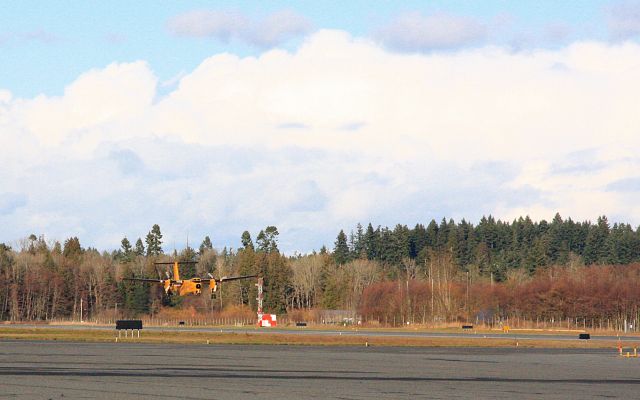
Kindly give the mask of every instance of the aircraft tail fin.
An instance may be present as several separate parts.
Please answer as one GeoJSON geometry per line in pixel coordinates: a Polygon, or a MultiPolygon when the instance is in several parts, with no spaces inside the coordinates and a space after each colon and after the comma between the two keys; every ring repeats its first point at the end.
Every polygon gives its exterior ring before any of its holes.
{"type": "Polygon", "coordinates": [[[177,281],[181,280],[180,279],[179,269],[178,264],[179,264],[178,262],[174,262],[173,269],[173,279],[177,281]]]}

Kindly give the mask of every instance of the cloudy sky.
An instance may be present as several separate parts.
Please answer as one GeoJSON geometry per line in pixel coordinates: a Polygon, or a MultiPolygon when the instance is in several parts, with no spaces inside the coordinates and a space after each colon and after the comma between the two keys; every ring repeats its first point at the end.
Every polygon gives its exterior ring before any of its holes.
{"type": "Polygon", "coordinates": [[[281,247],[289,253],[332,246],[339,229],[351,230],[357,222],[386,225],[426,223],[444,217],[477,222],[483,214],[509,220],[525,214],[535,219],[551,219],[555,213],[578,220],[593,220],[604,213],[612,221],[640,224],[640,1],[581,1],[579,9],[574,2],[543,1],[354,1],[341,3],[316,1],[242,2],[233,8],[226,2],[97,2],[3,2],[0,30],[0,242],[14,243],[32,233],[59,240],[78,235],[83,246],[116,249],[123,237],[144,237],[154,223],[161,225],[167,249],[184,246],[187,237],[196,245],[208,234],[216,247],[238,247],[240,235],[246,228],[254,235],[268,224],[279,227],[281,247]]]}

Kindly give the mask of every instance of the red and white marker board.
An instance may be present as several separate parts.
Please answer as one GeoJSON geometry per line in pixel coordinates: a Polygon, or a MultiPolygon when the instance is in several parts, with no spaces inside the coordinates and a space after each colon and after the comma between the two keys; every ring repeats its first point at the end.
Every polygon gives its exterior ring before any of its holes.
{"type": "Polygon", "coordinates": [[[258,317],[258,326],[263,327],[273,327],[277,326],[277,316],[274,314],[259,314],[258,317]]]}

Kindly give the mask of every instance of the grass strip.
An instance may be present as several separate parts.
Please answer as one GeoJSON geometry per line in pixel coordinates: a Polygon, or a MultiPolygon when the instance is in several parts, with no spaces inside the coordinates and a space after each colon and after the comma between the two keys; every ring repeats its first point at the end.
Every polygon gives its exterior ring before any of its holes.
{"type": "MultiPolygon", "coordinates": [[[[351,346],[386,346],[449,347],[550,348],[602,348],[617,349],[617,341],[554,340],[542,337],[534,339],[492,338],[440,338],[412,337],[368,336],[295,334],[236,332],[232,333],[200,332],[186,331],[182,332],[170,331],[146,331],[142,330],[139,338],[122,337],[117,340],[118,343],[196,344],[235,344],[280,345],[351,346]]],[[[0,332],[0,340],[32,340],[88,342],[116,342],[117,335],[116,331],[100,330],[33,328],[11,328],[1,327],[0,332]]],[[[640,347],[640,341],[624,342],[624,348],[631,351],[635,347],[640,347]]]]}

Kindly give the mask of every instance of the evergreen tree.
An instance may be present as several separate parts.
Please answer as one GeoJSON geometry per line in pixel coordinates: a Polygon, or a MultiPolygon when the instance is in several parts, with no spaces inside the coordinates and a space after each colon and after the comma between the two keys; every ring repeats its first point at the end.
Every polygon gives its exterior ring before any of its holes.
{"type": "Polygon", "coordinates": [[[267,226],[264,231],[261,230],[257,237],[258,251],[268,253],[278,253],[277,238],[279,234],[278,229],[274,226],[267,226]]]}
{"type": "Polygon", "coordinates": [[[546,234],[548,237],[548,255],[550,262],[554,263],[560,261],[564,261],[568,260],[568,239],[566,236],[565,226],[559,213],[556,214],[546,234]]]}
{"type": "Polygon", "coordinates": [[[409,241],[409,257],[415,259],[421,251],[426,245],[427,241],[426,235],[426,231],[425,227],[421,224],[416,224],[416,225],[410,234],[409,241]]]}
{"type": "Polygon", "coordinates": [[[449,231],[451,230],[451,226],[450,226],[445,218],[442,219],[437,231],[437,237],[435,247],[439,250],[451,251],[447,246],[449,238],[449,231]]]}
{"type": "Polygon", "coordinates": [[[149,302],[150,298],[149,293],[150,288],[146,285],[139,284],[134,286],[133,290],[132,299],[132,309],[136,313],[147,313],[149,310],[149,302]]]}
{"type": "Polygon", "coordinates": [[[83,250],[82,249],[78,237],[71,237],[64,242],[63,252],[63,256],[67,258],[77,258],[82,255],[83,250]]]}
{"type": "Polygon", "coordinates": [[[365,243],[365,235],[363,227],[359,222],[356,227],[356,231],[354,235],[353,246],[353,252],[356,258],[366,258],[365,243]]]}
{"type": "Polygon", "coordinates": [[[609,253],[606,245],[607,243],[607,238],[609,234],[609,225],[606,216],[602,216],[598,218],[597,225],[592,225],[589,230],[584,252],[584,260],[587,265],[595,263],[604,264],[608,261],[609,253]]]}
{"type": "Polygon", "coordinates": [[[393,241],[393,263],[398,266],[401,264],[402,259],[410,256],[410,232],[409,228],[405,225],[397,224],[394,229],[392,233],[393,241]]]}
{"type": "Polygon", "coordinates": [[[438,230],[438,225],[434,219],[432,219],[428,225],[426,229],[426,241],[425,246],[431,248],[435,248],[437,244],[438,230]]]}
{"type": "Polygon", "coordinates": [[[349,259],[351,260],[357,258],[357,254],[355,251],[355,241],[356,241],[354,232],[352,230],[349,235],[348,238],[349,259]]]}
{"type": "Polygon", "coordinates": [[[549,264],[548,251],[548,242],[544,236],[540,236],[534,240],[534,245],[530,250],[526,262],[526,267],[530,273],[534,273],[537,268],[545,266],[549,264]]]}
{"type": "Polygon", "coordinates": [[[392,264],[394,256],[394,249],[391,232],[388,227],[382,227],[378,229],[377,246],[377,259],[388,266],[388,265],[392,264]]]}
{"type": "Polygon", "coordinates": [[[378,255],[379,237],[380,231],[379,233],[379,228],[374,231],[371,223],[369,223],[365,234],[365,242],[364,249],[366,253],[368,259],[371,260],[377,259],[378,255]]]}
{"type": "Polygon", "coordinates": [[[608,263],[615,264],[629,264],[636,260],[638,256],[637,250],[638,242],[637,238],[633,230],[629,224],[619,224],[615,223],[606,241],[606,248],[609,250],[608,263]]]}
{"type": "Polygon", "coordinates": [[[290,279],[292,272],[286,258],[282,256],[276,251],[272,252],[261,252],[256,255],[256,262],[260,275],[264,277],[264,291],[265,295],[264,302],[264,307],[266,312],[282,313],[286,312],[286,308],[293,291],[290,279]]]}
{"type": "MultiPolygon", "coordinates": [[[[122,280],[118,285],[118,289],[124,308],[128,314],[133,315],[149,312],[149,302],[150,298],[149,293],[150,288],[146,285],[140,284],[130,281],[122,280]]],[[[131,264],[125,264],[125,268],[123,272],[123,277],[128,278],[132,278],[136,277],[135,275],[129,266],[131,264]]]]}
{"type": "Polygon", "coordinates": [[[336,240],[333,254],[336,264],[340,265],[344,264],[349,261],[349,249],[347,243],[347,238],[343,230],[341,230],[338,235],[336,240]]]}
{"type": "Polygon", "coordinates": [[[124,237],[121,242],[121,259],[125,262],[127,262],[131,260],[133,253],[132,247],[130,242],[129,241],[126,237],[124,237]]]}
{"type": "Polygon", "coordinates": [[[202,255],[207,250],[212,250],[213,248],[213,246],[209,236],[205,236],[205,237],[199,248],[199,254],[202,255]]]}
{"type": "Polygon", "coordinates": [[[35,254],[36,253],[35,246],[37,240],[37,236],[35,234],[31,234],[26,240],[27,241],[25,250],[31,254],[35,254]]]}
{"type": "Polygon", "coordinates": [[[339,308],[342,302],[342,298],[341,296],[344,292],[343,288],[345,281],[340,279],[335,263],[328,262],[326,258],[322,266],[320,278],[320,283],[322,294],[321,306],[326,309],[332,309],[334,310],[339,308]]]}
{"type": "MultiPolygon", "coordinates": [[[[239,250],[237,254],[238,275],[249,275],[260,274],[256,263],[256,255],[252,242],[250,246],[248,245],[239,250]]],[[[239,283],[241,291],[242,304],[246,304],[253,308],[256,306],[257,289],[254,280],[240,280],[239,283]]]]}
{"type": "MultiPolygon", "coordinates": [[[[185,279],[189,279],[195,277],[197,273],[196,268],[196,264],[188,263],[190,264],[185,264],[181,265],[181,276],[185,279]]],[[[178,261],[196,261],[197,255],[194,249],[188,246],[183,250],[182,250],[178,256],[178,261]]]]}
{"type": "Polygon", "coordinates": [[[483,275],[488,276],[492,270],[491,267],[493,263],[492,256],[490,250],[487,245],[484,241],[479,241],[476,246],[474,253],[474,260],[473,264],[478,266],[483,275]]]}
{"type": "Polygon", "coordinates": [[[121,242],[121,247],[122,251],[124,254],[128,254],[132,252],[132,247],[130,241],[125,237],[124,237],[121,242]]]}
{"type": "Polygon", "coordinates": [[[8,268],[14,263],[14,258],[11,251],[11,247],[7,245],[4,243],[0,243],[0,271],[4,271],[9,269],[8,268]]]}
{"type": "Polygon", "coordinates": [[[493,253],[497,250],[498,244],[498,234],[497,232],[496,221],[490,214],[488,218],[483,216],[481,220],[476,229],[477,235],[479,241],[485,244],[486,248],[493,253]]]}
{"type": "Polygon", "coordinates": [[[143,256],[145,253],[145,248],[141,238],[138,238],[135,245],[135,249],[134,252],[136,256],[143,256]]]}
{"type": "Polygon", "coordinates": [[[251,236],[249,232],[245,230],[242,234],[241,241],[244,248],[254,250],[254,245],[251,236]]]}
{"type": "Polygon", "coordinates": [[[458,235],[459,257],[458,263],[462,266],[466,266],[473,263],[474,254],[474,250],[476,245],[474,234],[473,225],[469,223],[462,219],[457,230],[458,235]]]}
{"type": "Polygon", "coordinates": [[[163,250],[161,246],[162,242],[162,235],[158,224],[154,224],[151,230],[147,235],[145,240],[147,245],[147,249],[146,256],[155,256],[163,254],[163,250]]]}

